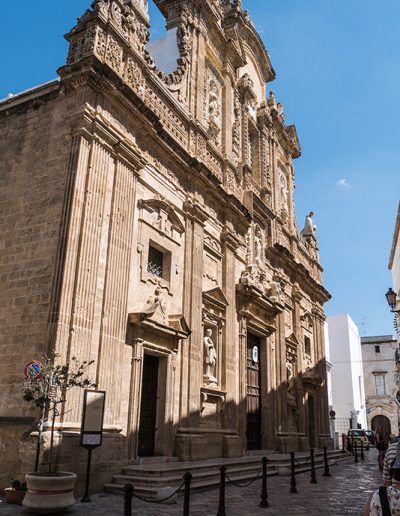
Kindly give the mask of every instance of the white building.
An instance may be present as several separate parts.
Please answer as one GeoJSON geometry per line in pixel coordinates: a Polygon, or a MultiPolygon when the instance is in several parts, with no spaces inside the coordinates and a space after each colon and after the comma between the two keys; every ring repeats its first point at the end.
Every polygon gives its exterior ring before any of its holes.
{"type": "Polygon", "coordinates": [[[395,359],[395,355],[397,347],[397,341],[390,335],[385,336],[380,336],[362,337],[361,342],[363,362],[365,394],[366,398],[367,416],[367,420],[368,428],[376,430],[377,426],[381,426],[386,440],[389,439],[390,434],[398,435],[398,417],[399,409],[396,400],[396,395],[398,388],[396,383],[397,379],[397,375],[395,359]]]}
{"type": "Polygon", "coordinates": [[[330,434],[336,446],[338,445],[337,437],[335,434],[335,413],[333,393],[332,380],[332,369],[333,365],[331,361],[330,354],[330,348],[329,337],[328,324],[329,323],[325,322],[324,329],[324,338],[325,348],[326,366],[327,386],[329,411],[330,419],[329,417],[330,434]]]}
{"type": "Polygon", "coordinates": [[[327,317],[330,353],[330,360],[333,365],[331,373],[332,381],[332,390],[334,402],[334,409],[336,414],[335,423],[336,431],[340,436],[351,428],[367,428],[364,386],[361,345],[359,333],[357,326],[348,314],[327,317]]]}
{"type": "MultiPolygon", "coordinates": [[[[397,303],[394,310],[400,310],[400,203],[399,203],[394,233],[390,257],[389,262],[389,269],[392,274],[392,284],[394,292],[397,294],[397,303]]],[[[399,332],[400,328],[399,311],[397,317],[398,343],[399,341],[399,332]]]]}

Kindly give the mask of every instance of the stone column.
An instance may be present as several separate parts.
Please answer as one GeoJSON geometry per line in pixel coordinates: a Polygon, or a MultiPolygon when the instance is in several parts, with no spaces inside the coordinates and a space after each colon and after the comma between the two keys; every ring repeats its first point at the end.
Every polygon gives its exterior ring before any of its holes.
{"type": "Polygon", "coordinates": [[[277,422],[276,431],[281,432],[287,431],[288,424],[287,409],[287,381],[286,358],[285,324],[284,316],[284,312],[283,312],[277,316],[276,352],[277,362],[276,376],[277,394],[277,422]]]}
{"type": "Polygon", "coordinates": [[[302,296],[298,288],[293,287],[292,297],[293,303],[293,324],[294,332],[299,343],[299,349],[297,350],[298,356],[297,355],[296,387],[298,411],[298,431],[301,433],[306,433],[306,410],[303,402],[304,398],[304,393],[303,382],[297,376],[303,372],[303,355],[304,353],[303,336],[300,317],[300,303],[302,296]]]}
{"type": "Polygon", "coordinates": [[[187,342],[182,344],[182,384],[181,421],[186,426],[198,426],[200,411],[200,388],[202,384],[203,372],[203,337],[202,312],[203,253],[204,227],[205,220],[209,217],[196,201],[186,201],[184,207],[186,214],[185,267],[183,305],[183,314],[192,332],[187,342]]]}
{"type": "MultiPolygon", "coordinates": [[[[130,277],[130,260],[132,251],[133,233],[133,213],[135,202],[135,186],[136,180],[130,168],[120,161],[116,164],[116,171],[113,192],[113,198],[110,221],[108,246],[104,243],[104,254],[103,259],[107,264],[104,276],[104,293],[102,300],[99,352],[97,361],[98,367],[98,382],[102,389],[106,390],[108,398],[117,401],[121,400],[122,395],[121,382],[115,380],[121,373],[125,366],[123,359],[127,322],[127,300],[130,277]]],[[[109,425],[121,424],[121,402],[109,403],[105,418],[105,422],[109,425]]],[[[103,290],[98,286],[101,295],[103,290]]]]}
{"type": "Polygon", "coordinates": [[[221,236],[222,240],[223,260],[223,291],[228,303],[226,310],[226,318],[225,335],[221,357],[222,361],[222,381],[221,388],[227,392],[226,399],[226,409],[224,412],[224,427],[239,430],[238,408],[240,400],[239,384],[240,380],[240,370],[238,366],[240,358],[237,343],[236,289],[235,274],[235,263],[236,259],[235,252],[239,245],[239,241],[235,232],[226,225],[221,236]]]}
{"type": "MultiPolygon", "coordinates": [[[[76,250],[77,254],[73,282],[70,325],[70,336],[67,357],[77,356],[80,360],[98,359],[98,354],[101,307],[103,293],[102,288],[105,270],[104,255],[104,246],[107,246],[112,187],[114,175],[114,161],[110,152],[102,141],[95,139],[92,144],[90,162],[86,180],[83,204],[79,208],[83,211],[80,217],[79,240],[76,250]]],[[[82,402],[82,393],[80,389],[70,391],[66,406],[66,410],[68,421],[74,424],[80,422],[80,409],[82,402]]],[[[99,366],[97,361],[95,367],[99,366]]],[[[94,370],[91,371],[92,378],[94,370]]]]}
{"type": "Polygon", "coordinates": [[[238,418],[239,432],[244,448],[247,445],[246,440],[247,410],[247,358],[246,360],[247,352],[247,320],[245,316],[241,314],[239,322],[239,360],[238,364],[239,386],[239,414],[238,418]]]}
{"type": "Polygon", "coordinates": [[[329,439],[329,409],[328,402],[327,381],[326,364],[324,346],[324,338],[323,325],[325,318],[323,312],[319,309],[313,309],[314,321],[314,336],[316,356],[315,357],[315,367],[316,373],[322,378],[322,386],[318,389],[317,398],[317,407],[318,429],[319,445],[322,446],[326,444],[329,439]]]}
{"type": "Polygon", "coordinates": [[[68,354],[68,345],[72,329],[70,324],[75,285],[75,280],[80,234],[85,198],[85,189],[91,145],[91,136],[78,134],[72,137],[69,164],[68,177],[65,192],[63,215],[60,230],[60,240],[58,252],[58,267],[52,295],[53,300],[51,318],[51,333],[49,341],[49,353],[53,350],[65,360],[68,354]]]}
{"type": "Polygon", "coordinates": [[[129,391],[129,406],[127,432],[128,438],[128,459],[133,460],[137,457],[139,427],[140,421],[140,408],[142,379],[143,357],[143,341],[141,329],[129,325],[128,330],[127,343],[132,347],[131,372],[129,391]]]}
{"type": "Polygon", "coordinates": [[[261,351],[262,360],[261,367],[262,380],[261,384],[262,390],[262,431],[264,432],[262,440],[263,449],[275,449],[275,423],[276,419],[275,414],[275,390],[273,384],[273,376],[275,372],[274,366],[275,332],[262,338],[261,351]]]}

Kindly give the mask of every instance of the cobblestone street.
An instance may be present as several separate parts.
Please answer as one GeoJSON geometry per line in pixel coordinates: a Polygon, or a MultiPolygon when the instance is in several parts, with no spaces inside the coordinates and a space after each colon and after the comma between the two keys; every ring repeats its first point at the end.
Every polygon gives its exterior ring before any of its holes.
{"type": "MultiPolygon", "coordinates": [[[[381,484],[381,475],[377,466],[377,451],[373,449],[366,453],[364,462],[355,463],[353,458],[338,463],[331,467],[332,478],[322,477],[323,469],[317,469],[317,484],[310,484],[310,472],[296,475],[298,494],[289,494],[290,478],[274,476],[268,478],[268,493],[270,508],[266,509],[259,508],[261,481],[257,481],[249,487],[241,488],[234,486],[226,486],[226,516],[261,515],[291,515],[318,516],[361,514],[370,492],[381,484]]],[[[109,494],[99,494],[92,497],[92,504],[77,504],[65,514],[75,515],[118,516],[123,514],[123,500],[121,496],[109,494]]],[[[216,516],[218,507],[218,489],[193,494],[191,498],[191,516],[216,516]]],[[[179,498],[176,505],[161,505],[145,503],[134,498],[132,514],[136,516],[181,516],[183,499],[179,498]]],[[[0,515],[28,514],[22,507],[7,505],[0,499],[0,515]]]]}

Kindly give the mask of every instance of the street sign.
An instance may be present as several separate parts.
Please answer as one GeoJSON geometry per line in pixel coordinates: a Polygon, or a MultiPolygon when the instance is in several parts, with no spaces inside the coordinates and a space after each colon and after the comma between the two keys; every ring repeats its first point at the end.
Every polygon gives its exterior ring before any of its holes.
{"type": "Polygon", "coordinates": [[[41,376],[43,366],[42,366],[41,362],[34,360],[26,364],[24,368],[24,373],[26,378],[31,378],[29,379],[35,380],[39,379],[41,376]]]}

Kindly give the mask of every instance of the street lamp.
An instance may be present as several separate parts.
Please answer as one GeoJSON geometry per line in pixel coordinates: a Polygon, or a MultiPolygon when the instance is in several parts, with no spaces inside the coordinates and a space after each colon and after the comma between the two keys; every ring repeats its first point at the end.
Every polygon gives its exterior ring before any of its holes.
{"type": "Polygon", "coordinates": [[[399,313],[400,310],[395,310],[395,308],[397,300],[397,296],[396,292],[393,291],[390,287],[385,295],[389,306],[391,310],[392,311],[390,312],[399,313]]]}

